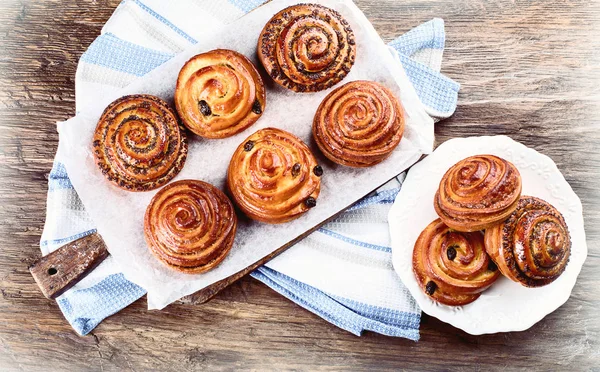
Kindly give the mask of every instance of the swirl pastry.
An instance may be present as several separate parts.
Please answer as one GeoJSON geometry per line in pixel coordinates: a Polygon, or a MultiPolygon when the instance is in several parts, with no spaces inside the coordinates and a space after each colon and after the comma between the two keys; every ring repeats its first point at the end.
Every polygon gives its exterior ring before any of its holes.
{"type": "Polygon", "coordinates": [[[194,56],[185,64],[179,74],[175,94],[175,101],[177,110],[185,126],[197,135],[207,138],[223,138],[231,136],[244,130],[258,120],[265,108],[266,96],[264,85],[261,77],[251,61],[243,55],[231,50],[218,49],[194,56]]]}
{"type": "Polygon", "coordinates": [[[404,113],[401,104],[389,90],[376,82],[366,81],[354,81],[337,88],[328,95],[319,106],[313,121],[313,135],[320,150],[331,160],[339,164],[355,167],[367,167],[379,163],[389,156],[399,143],[403,135],[404,129],[404,113]]]}
{"type": "Polygon", "coordinates": [[[324,171],[317,163],[309,148],[299,138],[285,131],[273,128],[267,128],[258,131],[250,136],[236,149],[229,164],[227,180],[229,189],[234,200],[241,210],[251,218],[260,221],[270,223],[282,223],[295,219],[310,209],[316,206],[316,200],[320,191],[320,178],[324,171]]]}
{"type": "Polygon", "coordinates": [[[186,273],[199,273],[207,271],[218,265],[227,255],[233,245],[237,224],[237,218],[232,204],[225,194],[210,184],[201,181],[191,180],[183,180],[169,184],[158,192],[152,200],[146,211],[144,222],[145,239],[152,253],[161,261],[171,268],[186,273]]]}
{"type": "Polygon", "coordinates": [[[494,263],[485,251],[483,234],[479,232],[459,232],[453,230],[443,223],[441,219],[436,219],[425,228],[416,241],[413,252],[413,270],[420,287],[428,295],[437,302],[452,306],[464,305],[475,301],[483,291],[496,281],[500,273],[494,263]]]}
{"type": "Polygon", "coordinates": [[[353,31],[347,21],[336,11],[320,5],[312,4],[300,4],[286,8],[275,14],[265,26],[260,34],[257,48],[259,58],[268,73],[278,84],[297,92],[312,92],[324,90],[336,84],[344,78],[349,72],[354,63],[356,47],[353,31]]]}
{"type": "Polygon", "coordinates": [[[486,229],[505,220],[516,209],[522,188],[521,177],[516,167],[511,163],[501,158],[491,155],[479,155],[466,158],[453,165],[443,176],[434,200],[434,206],[437,213],[444,223],[456,230],[469,232],[486,229]]]}
{"type": "Polygon", "coordinates": [[[486,230],[485,235],[485,248],[504,276],[527,287],[538,287],[546,285],[557,279],[564,271],[569,260],[571,247],[570,235],[564,219],[560,212],[553,206],[541,199],[529,196],[524,196],[519,200],[517,209],[502,223],[486,230]]]}
{"type": "Polygon", "coordinates": [[[188,150],[185,129],[180,125],[176,115],[162,99],[149,95],[130,95],[118,99],[110,104],[103,113],[97,125],[93,138],[93,153],[98,166],[107,179],[119,187],[131,191],[145,191],[157,188],[166,183],[178,174],[184,165],[188,150]]]}

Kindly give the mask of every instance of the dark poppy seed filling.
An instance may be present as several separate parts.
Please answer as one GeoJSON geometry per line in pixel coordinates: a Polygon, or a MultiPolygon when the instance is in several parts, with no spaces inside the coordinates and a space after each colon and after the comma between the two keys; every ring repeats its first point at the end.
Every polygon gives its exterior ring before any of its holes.
{"type": "Polygon", "coordinates": [[[248,152],[252,150],[254,146],[254,142],[252,141],[248,141],[244,146],[244,150],[248,152]]]}
{"type": "Polygon", "coordinates": [[[356,51],[353,33],[349,24],[341,15],[334,10],[320,5],[312,4],[299,4],[287,8],[274,15],[264,28],[259,38],[258,49],[259,58],[268,73],[276,82],[284,87],[297,92],[314,92],[326,89],[336,84],[346,76],[354,63],[356,51]]]}
{"type": "Polygon", "coordinates": [[[183,166],[187,155],[187,142],[184,129],[179,125],[175,112],[160,98],[149,95],[128,95],[120,98],[113,102],[106,108],[98,122],[93,138],[94,154],[97,165],[106,178],[120,188],[135,191],[148,191],[159,187],[167,182],[177,175],[183,166]]]}
{"type": "Polygon", "coordinates": [[[323,174],[323,168],[319,165],[318,165],[313,168],[314,175],[315,174],[317,177],[321,177],[323,174]]]}
{"type": "Polygon", "coordinates": [[[426,293],[431,296],[434,294],[437,288],[437,284],[435,282],[431,281],[429,281],[426,285],[426,293]]]}
{"type": "Polygon", "coordinates": [[[200,100],[198,104],[199,105],[199,109],[203,116],[210,116],[212,113],[212,111],[210,107],[206,101],[204,100],[200,100]]]}
{"type": "Polygon", "coordinates": [[[306,199],[305,202],[306,207],[311,208],[315,207],[316,205],[316,199],[312,197],[310,197],[306,199]]]}
{"type": "Polygon", "coordinates": [[[562,214],[553,206],[542,199],[530,196],[521,196],[516,210],[504,222],[485,231],[486,246],[498,269],[504,276],[526,287],[541,287],[549,284],[556,280],[565,270],[569,262],[572,244],[568,227],[562,214]]]}

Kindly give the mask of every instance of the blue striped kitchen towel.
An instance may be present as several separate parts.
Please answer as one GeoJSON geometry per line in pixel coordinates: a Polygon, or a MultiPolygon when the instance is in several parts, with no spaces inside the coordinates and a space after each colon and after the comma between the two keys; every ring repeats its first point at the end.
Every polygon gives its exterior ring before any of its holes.
{"type": "MultiPolygon", "coordinates": [[[[401,175],[359,202],[340,216],[251,274],[274,290],[333,324],[357,335],[365,330],[417,340],[419,335],[420,310],[393,270],[387,220],[387,215],[403,179],[401,175]]],[[[123,0],[104,27],[101,34],[81,57],[76,74],[76,107],[78,111],[105,94],[118,90],[149,72],[199,40],[206,31],[226,25],[263,3],[263,0],[180,0],[176,2],[165,2],[161,0],[123,0]]],[[[399,55],[400,60],[428,113],[436,120],[450,116],[456,107],[459,84],[439,73],[445,41],[443,20],[433,19],[400,36],[389,44],[399,55]]],[[[85,335],[106,318],[145,295],[144,289],[130,282],[118,271],[110,256],[78,284],[57,299],[58,305],[69,322],[79,334],[85,335]]],[[[61,162],[62,154],[58,151],[50,174],[46,221],[40,244],[43,254],[47,254],[68,242],[95,232],[95,226],[78,197],[61,162]]]]}

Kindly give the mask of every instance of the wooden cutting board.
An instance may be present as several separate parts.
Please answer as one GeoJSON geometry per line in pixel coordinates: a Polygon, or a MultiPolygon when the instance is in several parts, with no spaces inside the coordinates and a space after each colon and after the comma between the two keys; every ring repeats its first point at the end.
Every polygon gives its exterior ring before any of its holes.
{"type": "MultiPolygon", "coordinates": [[[[31,265],[29,269],[44,296],[50,299],[54,299],[75,285],[101,263],[109,254],[104,242],[98,233],[93,233],[65,245],[45,256],[31,265]]],[[[244,276],[270,260],[342,213],[349,207],[307,231],[300,236],[280,247],[268,255],[238,272],[179,300],[180,302],[188,304],[202,304],[209,300],[222,290],[244,276]]]]}
{"type": "MultiPolygon", "coordinates": [[[[76,284],[110,255],[99,233],[94,233],[65,245],[34,263],[29,269],[44,296],[50,299],[54,299],[76,284]]],[[[207,301],[229,285],[268,261],[295,243],[295,241],[289,243],[239,272],[234,274],[203,289],[181,299],[183,303],[200,304],[207,301]]]]}
{"type": "MultiPolygon", "coordinates": [[[[330,207],[317,209],[306,217],[301,229],[282,228],[284,239],[275,239],[276,243],[255,246],[263,249],[256,257],[265,256],[238,272],[208,286],[185,298],[185,302],[202,303],[238,279],[265,263],[344,211],[351,205],[401,172],[422,152],[418,146],[424,139],[414,135],[414,141],[407,148],[409,155],[403,156],[400,151],[393,152],[388,159],[377,166],[363,169],[359,174],[333,166],[325,169],[332,177],[327,190],[322,190],[319,201],[330,207]],[[271,252],[271,247],[276,247],[284,241],[283,245],[271,252]],[[341,194],[335,190],[348,190],[341,194]]],[[[361,78],[386,83],[402,101],[406,115],[406,126],[416,128],[420,125],[434,124],[423,108],[410,82],[362,12],[350,1],[332,1],[331,5],[339,6],[350,22],[358,26],[355,30],[356,43],[361,47],[352,70],[361,78]]],[[[49,298],[55,298],[80,280],[108,255],[106,247],[100,236],[94,235],[66,245],[33,265],[30,270],[44,294],[49,298]]],[[[315,95],[295,95],[292,106],[286,94],[271,88],[271,122],[266,111],[255,129],[273,122],[278,122],[278,128],[291,131],[310,145],[312,138],[311,127],[305,124],[313,122],[314,112],[322,100],[315,95]],[[278,110],[285,110],[288,117],[285,121],[278,120],[278,110]],[[299,109],[289,114],[294,107],[299,109]]],[[[81,152],[89,152],[89,143],[83,141],[83,132],[96,126],[93,120],[85,116],[77,120],[85,125],[65,124],[61,132],[61,138],[71,139],[72,154],[65,154],[65,168],[80,169],[79,175],[70,175],[74,185],[80,184],[80,197],[85,205],[88,200],[91,207],[111,190],[99,191],[100,187],[84,187],[91,179],[104,179],[95,168],[80,162],[83,158],[75,155],[81,152]]],[[[165,87],[158,87],[153,79],[142,79],[137,83],[125,88],[119,94],[131,94],[143,92],[157,95],[170,100],[182,61],[201,51],[217,47],[228,41],[233,43],[239,41],[240,31],[230,26],[218,34],[218,38],[199,43],[162,65],[155,73],[160,73],[163,80],[172,82],[165,87]]],[[[210,157],[212,147],[207,144],[196,142],[196,156],[194,166],[185,168],[180,175],[192,179],[213,180],[213,184],[223,185],[229,160],[222,156],[217,160],[210,157]]],[[[272,2],[260,8],[265,11],[259,14],[257,10],[237,21],[236,25],[246,29],[264,24],[273,13],[293,0],[279,3],[272,2]]],[[[232,152],[239,144],[239,139],[233,137],[220,140],[218,146],[222,153],[232,152]]],[[[256,41],[252,36],[250,42],[238,43],[239,51],[253,56],[256,51],[256,41]]],[[[138,227],[112,224],[105,231],[123,235],[138,227]]],[[[245,233],[257,239],[265,238],[259,225],[253,225],[253,229],[247,228],[245,233]]],[[[101,220],[106,221],[118,221],[109,217],[120,215],[114,206],[101,220]]],[[[137,216],[143,216],[142,202],[133,203],[138,208],[127,210],[137,216]]],[[[143,250],[143,240],[137,235],[131,247],[143,250]]],[[[326,165],[326,161],[313,145],[313,153],[326,165]]],[[[186,162],[191,162],[192,150],[186,162]]],[[[191,149],[193,145],[191,138],[188,143],[191,149]]],[[[238,225],[238,234],[243,227],[238,225]]],[[[110,187],[102,183],[101,187],[110,187]]]]}
{"type": "MultiPolygon", "coordinates": [[[[50,299],[54,299],[76,284],[110,255],[99,233],[94,233],[65,245],[34,263],[29,269],[44,296],[50,299]]],[[[288,243],[257,262],[236,273],[201,290],[183,298],[179,301],[191,304],[200,304],[207,301],[229,285],[268,261],[294,244],[297,240],[288,243]]]]}

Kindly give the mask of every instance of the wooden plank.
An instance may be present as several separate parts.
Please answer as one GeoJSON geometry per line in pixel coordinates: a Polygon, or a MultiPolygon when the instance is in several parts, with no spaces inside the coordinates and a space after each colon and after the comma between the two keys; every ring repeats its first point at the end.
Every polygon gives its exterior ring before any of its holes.
{"type": "MultiPolygon", "coordinates": [[[[56,298],[80,281],[107,257],[109,253],[100,235],[93,233],[63,246],[32,264],[29,269],[44,296],[50,299],[56,298]]],[[[205,303],[227,287],[283,252],[343,212],[347,208],[315,226],[244,269],[179,300],[181,303],[197,305],[205,303]]]]}
{"type": "Polygon", "coordinates": [[[82,279],[102,262],[109,254],[101,237],[96,233],[80,238],[61,247],[38,261],[28,268],[45,297],[53,299],[59,296],[82,279]]]}

